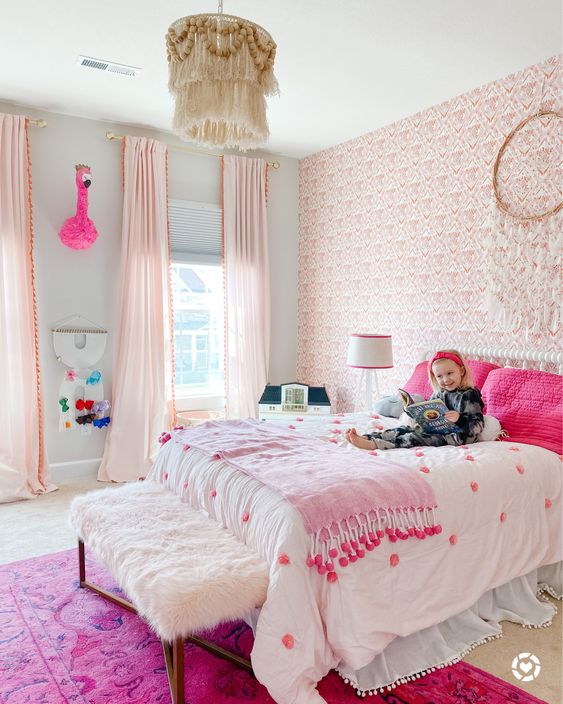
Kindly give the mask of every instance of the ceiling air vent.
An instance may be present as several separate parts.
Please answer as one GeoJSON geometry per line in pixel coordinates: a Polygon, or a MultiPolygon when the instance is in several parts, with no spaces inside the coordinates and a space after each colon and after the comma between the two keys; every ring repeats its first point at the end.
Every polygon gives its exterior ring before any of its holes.
{"type": "Polygon", "coordinates": [[[82,67],[93,69],[126,77],[134,77],[142,70],[138,67],[136,67],[85,56],[79,56],[78,65],[82,67]]]}

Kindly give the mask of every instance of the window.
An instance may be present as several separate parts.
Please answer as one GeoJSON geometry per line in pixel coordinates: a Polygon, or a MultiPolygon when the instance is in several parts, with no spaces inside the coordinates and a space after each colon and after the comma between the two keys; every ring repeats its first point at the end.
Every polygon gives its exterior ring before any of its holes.
{"type": "Polygon", "coordinates": [[[224,402],[224,308],[223,275],[221,260],[221,211],[219,207],[207,204],[170,200],[169,211],[171,253],[171,283],[174,313],[175,392],[178,410],[204,410],[222,409],[224,402]]]}

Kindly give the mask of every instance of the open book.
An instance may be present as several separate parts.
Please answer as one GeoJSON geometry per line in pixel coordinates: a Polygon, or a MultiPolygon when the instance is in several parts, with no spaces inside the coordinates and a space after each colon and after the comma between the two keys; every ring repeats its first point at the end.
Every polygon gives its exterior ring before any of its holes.
{"type": "Polygon", "coordinates": [[[461,429],[454,423],[449,422],[445,418],[445,413],[449,410],[442,400],[438,399],[432,399],[427,401],[415,402],[408,392],[399,388],[399,394],[403,403],[405,412],[419,425],[423,432],[438,434],[444,434],[461,432],[461,429]]]}

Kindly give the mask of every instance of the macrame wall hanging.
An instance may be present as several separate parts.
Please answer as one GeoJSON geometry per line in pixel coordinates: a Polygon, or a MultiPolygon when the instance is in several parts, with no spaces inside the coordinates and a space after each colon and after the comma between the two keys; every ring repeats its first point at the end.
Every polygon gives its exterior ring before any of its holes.
{"type": "Polygon", "coordinates": [[[506,137],[498,153],[493,170],[493,195],[490,222],[490,233],[486,243],[488,267],[487,307],[491,315],[506,330],[528,333],[548,332],[555,335],[560,325],[560,287],[561,235],[563,228],[563,201],[562,152],[563,113],[543,110],[524,118],[506,137]]]}
{"type": "Polygon", "coordinates": [[[84,436],[90,434],[93,427],[101,429],[110,423],[110,402],[105,400],[101,372],[94,367],[106,351],[107,331],[81,316],[76,315],[59,322],[53,330],[53,344],[58,361],[67,366],[59,390],[58,402],[59,408],[59,431],[64,432],[79,429],[84,436]],[[89,323],[88,327],[84,327],[84,322],[89,323]]]}

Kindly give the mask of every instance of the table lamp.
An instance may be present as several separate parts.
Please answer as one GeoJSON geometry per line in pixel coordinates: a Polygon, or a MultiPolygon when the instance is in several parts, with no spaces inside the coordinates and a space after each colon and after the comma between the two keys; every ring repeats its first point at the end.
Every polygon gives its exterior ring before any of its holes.
{"type": "Polygon", "coordinates": [[[373,393],[375,389],[375,398],[379,397],[379,389],[377,377],[377,369],[388,369],[393,367],[391,335],[382,335],[354,333],[350,335],[347,358],[347,367],[362,369],[357,390],[355,404],[355,412],[360,411],[363,402],[365,412],[372,411],[374,400],[373,393]]]}

